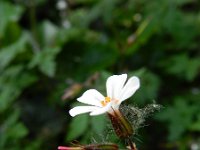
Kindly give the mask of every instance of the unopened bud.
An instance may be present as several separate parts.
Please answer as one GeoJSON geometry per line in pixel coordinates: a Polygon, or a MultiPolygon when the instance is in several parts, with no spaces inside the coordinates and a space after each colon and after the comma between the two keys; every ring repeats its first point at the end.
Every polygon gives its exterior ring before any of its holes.
{"type": "Polygon", "coordinates": [[[114,110],[112,114],[110,113],[108,113],[108,115],[110,119],[114,129],[117,136],[121,138],[126,138],[130,137],[133,133],[134,132],[132,127],[130,123],[122,114],[119,110],[114,110]]]}
{"type": "Polygon", "coordinates": [[[59,145],[58,150],[84,150],[84,148],[80,147],[70,147],[60,146],[59,145]]]}
{"type": "Polygon", "coordinates": [[[70,147],[59,146],[58,149],[59,150],[118,150],[118,145],[110,143],[107,143],[103,144],[93,144],[84,146],[70,147]]]}

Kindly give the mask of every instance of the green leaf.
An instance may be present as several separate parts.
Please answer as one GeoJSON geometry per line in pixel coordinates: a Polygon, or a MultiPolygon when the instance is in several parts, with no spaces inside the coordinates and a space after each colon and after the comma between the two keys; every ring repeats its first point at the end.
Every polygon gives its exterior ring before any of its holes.
{"type": "Polygon", "coordinates": [[[23,66],[14,66],[5,70],[3,74],[1,75],[0,80],[0,112],[2,112],[7,109],[7,108],[12,106],[12,102],[20,95],[24,88],[25,88],[31,84],[36,81],[37,78],[33,75],[23,70],[23,66]]]}
{"type": "Polygon", "coordinates": [[[59,47],[53,47],[55,48],[49,47],[45,47],[45,48],[41,50],[42,51],[36,53],[29,64],[29,68],[34,68],[32,67],[38,66],[41,72],[45,74],[50,77],[53,77],[55,73],[56,69],[56,64],[55,60],[56,56],[59,52],[61,48],[59,47]]]}
{"type": "Polygon", "coordinates": [[[81,115],[74,117],[70,123],[68,130],[67,129],[66,141],[69,141],[74,140],[80,136],[86,134],[86,130],[88,129],[89,122],[89,118],[88,114],[85,114],[81,115]]]}
{"type": "Polygon", "coordinates": [[[184,53],[179,55],[175,55],[173,56],[168,58],[168,60],[163,61],[161,64],[161,66],[164,66],[166,70],[167,73],[174,75],[178,77],[187,79],[188,81],[192,81],[198,74],[199,68],[200,66],[200,62],[198,57],[190,58],[189,57],[186,53],[184,53]]]}
{"type": "Polygon", "coordinates": [[[20,40],[18,40],[14,43],[6,47],[5,47],[0,50],[0,71],[1,71],[10,64],[13,59],[19,54],[27,50],[25,47],[27,42],[27,34],[23,33],[19,39],[20,40]]]}
{"type": "Polygon", "coordinates": [[[103,135],[104,131],[105,133],[106,125],[106,116],[104,115],[98,115],[100,116],[95,116],[91,118],[91,123],[93,131],[94,132],[99,135],[103,135]]]}
{"type": "Polygon", "coordinates": [[[141,22],[141,23],[135,33],[134,32],[135,39],[131,45],[126,49],[125,53],[128,55],[132,54],[133,53],[139,49],[142,45],[146,44],[152,35],[157,32],[158,28],[158,23],[159,23],[156,16],[152,17],[154,18],[147,18],[141,22]]]}
{"type": "MultiPolygon", "coordinates": [[[[200,114],[198,114],[197,113],[197,117],[196,121],[193,122],[190,126],[190,130],[194,132],[199,132],[200,130],[200,114]]],[[[196,112],[198,113],[198,111],[196,112]]]]}
{"type": "Polygon", "coordinates": [[[4,31],[5,33],[3,38],[2,39],[1,47],[3,48],[11,45],[15,43],[19,40],[21,36],[25,36],[24,35],[23,31],[22,31],[20,26],[16,23],[14,22],[12,22],[8,24],[6,30],[4,31]]]}
{"type": "Polygon", "coordinates": [[[4,34],[5,29],[8,23],[10,22],[14,22],[18,21],[21,16],[21,15],[23,11],[22,7],[18,5],[12,5],[12,4],[7,2],[1,1],[0,4],[0,19],[1,17],[0,26],[0,37],[1,39],[4,34]]]}
{"type": "Polygon", "coordinates": [[[197,77],[199,72],[200,64],[199,58],[197,57],[198,58],[194,58],[190,59],[187,65],[188,71],[186,68],[186,79],[189,81],[193,81],[195,77],[197,77]]]}
{"type": "Polygon", "coordinates": [[[107,48],[106,49],[105,45],[99,44],[100,45],[96,45],[89,47],[88,51],[85,54],[82,61],[82,68],[80,69],[84,69],[84,72],[86,69],[92,71],[96,71],[107,67],[113,64],[117,60],[118,56],[118,54],[113,47],[107,46],[107,48]],[[109,51],[108,49],[109,47],[109,51]]]}
{"type": "Polygon", "coordinates": [[[27,135],[28,131],[26,127],[22,123],[17,120],[19,120],[19,116],[20,114],[18,110],[17,109],[13,109],[13,112],[8,114],[6,119],[0,126],[0,148],[9,147],[7,146],[15,144],[17,143],[23,138],[27,135]]]}
{"type": "Polygon", "coordinates": [[[173,39],[172,43],[174,43],[172,48],[174,48],[174,44],[176,44],[176,47],[180,49],[191,48],[191,46],[195,38],[198,34],[198,24],[197,19],[193,16],[189,14],[181,12],[180,10],[176,9],[176,7],[168,8],[171,10],[167,12],[166,12],[164,17],[163,18],[163,25],[166,30],[167,31],[168,31],[173,39]]]}
{"type": "Polygon", "coordinates": [[[12,128],[10,128],[8,132],[10,133],[8,133],[10,136],[10,138],[17,139],[22,138],[28,134],[28,131],[26,127],[21,123],[19,123],[15,124],[12,128]]]}
{"type": "Polygon", "coordinates": [[[133,72],[130,72],[130,76],[132,73],[133,77],[134,75],[139,76],[139,77],[141,81],[141,86],[138,90],[134,95],[132,98],[134,103],[140,104],[144,104],[148,101],[152,101],[157,99],[158,93],[158,91],[160,87],[160,82],[161,82],[158,75],[144,68],[137,70],[133,72]]]}
{"type": "Polygon", "coordinates": [[[166,107],[162,112],[158,113],[156,117],[158,120],[163,121],[168,123],[168,127],[167,125],[169,132],[168,139],[171,141],[176,140],[182,136],[184,132],[186,132],[190,127],[193,121],[193,117],[198,109],[199,109],[198,106],[194,105],[190,105],[186,100],[178,97],[174,101],[174,105],[166,107]]]}
{"type": "Polygon", "coordinates": [[[119,2],[119,0],[100,0],[92,9],[88,15],[88,16],[90,19],[91,20],[96,19],[94,18],[102,17],[105,23],[110,23],[113,18],[113,12],[115,8],[119,2]]]}
{"type": "Polygon", "coordinates": [[[39,32],[40,38],[41,44],[42,42],[42,47],[49,46],[53,46],[57,43],[55,43],[58,32],[58,27],[49,21],[44,21],[40,27],[39,32]]]}
{"type": "Polygon", "coordinates": [[[200,120],[197,121],[191,124],[190,129],[191,131],[195,131],[199,132],[200,130],[200,120]]]}
{"type": "Polygon", "coordinates": [[[181,5],[189,3],[194,2],[194,0],[177,0],[173,1],[175,0],[171,0],[169,1],[175,5],[181,5]]]}

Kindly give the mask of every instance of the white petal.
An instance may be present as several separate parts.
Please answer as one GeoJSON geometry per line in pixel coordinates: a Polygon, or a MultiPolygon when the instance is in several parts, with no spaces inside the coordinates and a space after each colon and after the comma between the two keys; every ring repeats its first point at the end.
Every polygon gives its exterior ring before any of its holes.
{"type": "Polygon", "coordinates": [[[104,113],[108,112],[111,108],[112,103],[111,102],[106,105],[106,106],[95,110],[90,113],[91,116],[99,115],[104,113]]]}
{"type": "Polygon", "coordinates": [[[77,115],[89,112],[96,111],[94,110],[99,109],[99,107],[91,106],[79,106],[72,108],[69,112],[69,114],[73,117],[77,115]]]}
{"type": "Polygon", "coordinates": [[[115,99],[119,99],[120,93],[122,89],[127,78],[127,74],[123,74],[121,75],[116,75],[110,76],[107,80],[106,84],[107,92],[107,96],[115,99]]]}
{"type": "Polygon", "coordinates": [[[120,97],[119,101],[120,99],[120,103],[121,102],[127,99],[132,96],[135,92],[140,86],[140,82],[138,77],[134,76],[132,77],[131,77],[125,85],[121,92],[120,97]]]}
{"type": "Polygon", "coordinates": [[[83,93],[83,95],[77,99],[78,101],[86,104],[97,106],[102,107],[101,103],[99,102],[105,99],[105,97],[100,93],[96,90],[94,89],[90,89],[83,93]]]}

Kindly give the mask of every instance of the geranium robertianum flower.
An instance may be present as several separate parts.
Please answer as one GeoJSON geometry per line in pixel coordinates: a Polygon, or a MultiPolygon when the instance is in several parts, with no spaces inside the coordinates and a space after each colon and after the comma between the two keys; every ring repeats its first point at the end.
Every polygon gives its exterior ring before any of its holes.
{"type": "Polygon", "coordinates": [[[73,108],[69,111],[70,115],[74,117],[75,116],[79,114],[86,113],[90,112],[90,115],[99,115],[107,112],[110,114],[114,114],[114,111],[118,110],[121,103],[125,100],[131,97],[139,87],[140,83],[138,77],[135,76],[131,77],[126,83],[127,78],[127,74],[124,74],[120,75],[115,75],[111,76],[108,78],[106,83],[107,95],[105,98],[101,93],[94,89],[87,90],[82,96],[77,99],[79,102],[90,105],[91,106],[78,106],[73,108]]]}
{"type": "Polygon", "coordinates": [[[111,76],[107,79],[106,86],[107,92],[107,96],[105,97],[100,93],[97,90],[93,89],[87,90],[82,96],[77,99],[80,102],[91,105],[89,106],[79,106],[72,108],[69,112],[72,117],[76,116],[76,115],[90,112],[90,115],[94,116],[95,115],[99,115],[107,112],[117,136],[121,138],[129,138],[133,133],[134,132],[132,127],[128,120],[123,116],[119,110],[119,107],[122,102],[127,99],[131,97],[140,86],[140,82],[138,77],[134,76],[132,77],[126,82],[127,78],[127,74],[123,74],[121,75],[115,75],[111,76]]]}

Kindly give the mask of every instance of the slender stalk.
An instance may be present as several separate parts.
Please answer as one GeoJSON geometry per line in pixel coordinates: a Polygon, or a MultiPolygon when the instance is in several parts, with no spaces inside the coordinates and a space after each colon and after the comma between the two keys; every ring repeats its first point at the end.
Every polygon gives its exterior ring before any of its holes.
{"type": "Polygon", "coordinates": [[[35,39],[37,39],[36,36],[37,38],[36,29],[36,18],[35,5],[35,1],[33,0],[34,1],[30,1],[29,4],[30,21],[31,31],[35,39]]]}
{"type": "Polygon", "coordinates": [[[31,31],[31,34],[30,41],[32,45],[33,49],[34,52],[36,53],[40,51],[40,46],[38,40],[37,32],[36,27],[37,22],[36,17],[36,7],[35,0],[30,1],[28,2],[29,12],[29,19],[31,31]]]}
{"type": "Polygon", "coordinates": [[[131,150],[137,150],[136,146],[129,137],[128,140],[128,142],[131,150]]]}

